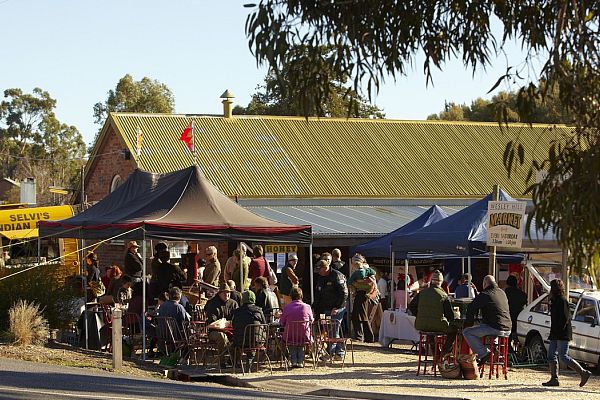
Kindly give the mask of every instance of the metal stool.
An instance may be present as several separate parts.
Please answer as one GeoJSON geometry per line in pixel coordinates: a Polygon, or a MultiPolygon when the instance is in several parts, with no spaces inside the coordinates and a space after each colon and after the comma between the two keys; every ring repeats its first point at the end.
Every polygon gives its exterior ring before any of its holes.
{"type": "Polygon", "coordinates": [[[427,364],[433,364],[433,370],[434,376],[437,376],[437,370],[436,361],[440,358],[445,340],[445,334],[440,332],[420,332],[420,338],[418,346],[418,366],[416,376],[420,374],[421,365],[423,365],[423,370],[422,374],[425,375],[426,373],[427,364]],[[428,340],[429,337],[433,337],[434,344],[432,359],[430,359],[428,340]]]}
{"type": "MultiPolygon", "coordinates": [[[[509,339],[510,333],[501,332],[498,336],[487,336],[483,337],[483,344],[489,347],[490,351],[488,379],[491,379],[495,368],[496,379],[499,379],[499,367],[502,366],[502,373],[505,379],[508,379],[507,372],[508,361],[509,339]]],[[[480,379],[483,377],[485,368],[485,363],[479,366],[480,379]]]]}

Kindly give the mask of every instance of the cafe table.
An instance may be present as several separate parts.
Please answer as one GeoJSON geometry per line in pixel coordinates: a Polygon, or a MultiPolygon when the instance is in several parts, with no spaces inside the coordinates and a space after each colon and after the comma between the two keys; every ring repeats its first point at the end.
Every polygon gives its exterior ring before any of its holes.
{"type": "Polygon", "coordinates": [[[415,345],[418,343],[420,338],[419,333],[414,327],[415,317],[407,314],[404,310],[400,309],[395,310],[386,310],[383,312],[379,334],[379,341],[382,346],[389,347],[393,342],[398,341],[408,343],[415,345]]]}

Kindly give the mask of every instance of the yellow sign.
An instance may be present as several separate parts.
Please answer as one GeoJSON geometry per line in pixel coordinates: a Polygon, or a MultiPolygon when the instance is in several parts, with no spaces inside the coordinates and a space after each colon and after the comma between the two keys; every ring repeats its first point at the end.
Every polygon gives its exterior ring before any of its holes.
{"type": "Polygon", "coordinates": [[[71,206],[49,206],[51,207],[23,208],[0,210],[0,234],[11,239],[20,239],[38,236],[38,222],[45,220],[59,220],[68,218],[73,216],[73,210],[71,206]]]}
{"type": "Polygon", "coordinates": [[[268,244],[270,245],[265,245],[264,250],[265,253],[297,253],[297,245],[291,244],[268,244]]]}

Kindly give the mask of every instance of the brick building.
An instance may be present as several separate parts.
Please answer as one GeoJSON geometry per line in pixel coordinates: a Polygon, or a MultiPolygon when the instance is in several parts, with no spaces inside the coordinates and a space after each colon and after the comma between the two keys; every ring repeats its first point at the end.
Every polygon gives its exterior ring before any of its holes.
{"type": "MultiPolygon", "coordinates": [[[[226,111],[223,116],[168,114],[111,113],[104,125],[92,151],[85,173],[86,200],[93,203],[105,197],[130,175],[135,168],[162,173],[177,170],[194,164],[194,158],[180,138],[181,133],[193,120],[197,161],[207,178],[225,194],[253,212],[283,223],[312,225],[315,251],[320,252],[339,246],[347,257],[350,247],[387,233],[415,218],[433,204],[438,204],[450,214],[489,193],[495,183],[515,197],[521,197],[526,187],[527,168],[517,169],[508,177],[502,162],[502,156],[507,142],[517,136],[532,152],[525,155],[525,163],[546,157],[549,141],[559,139],[570,130],[562,125],[549,130],[545,125],[528,125],[512,124],[501,129],[497,123],[377,120],[254,116],[232,116],[226,111]],[[136,153],[137,133],[143,131],[141,154],[136,153]]],[[[108,245],[101,249],[106,259],[117,260],[123,257],[123,246],[108,245]]],[[[221,262],[231,253],[233,243],[219,243],[221,262]]],[[[308,254],[300,254],[302,262],[307,262],[308,254]]],[[[210,243],[198,243],[201,248],[210,243]]]]}

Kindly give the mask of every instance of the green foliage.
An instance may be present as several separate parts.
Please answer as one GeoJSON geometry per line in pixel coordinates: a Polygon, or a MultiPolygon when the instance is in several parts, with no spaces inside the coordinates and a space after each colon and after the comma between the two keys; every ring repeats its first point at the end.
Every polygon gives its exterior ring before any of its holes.
{"type": "Polygon", "coordinates": [[[524,114],[525,120],[522,120],[519,112],[521,91],[501,92],[494,96],[489,100],[478,98],[469,105],[464,104],[446,103],[443,111],[438,114],[431,114],[427,119],[456,121],[501,122],[521,122],[536,123],[559,124],[571,124],[574,117],[567,112],[558,99],[558,89],[555,88],[552,95],[548,94],[545,99],[537,98],[532,104],[533,108],[526,114],[524,114]]]}
{"type": "Polygon", "coordinates": [[[32,94],[25,93],[20,89],[15,88],[4,90],[4,99],[0,104],[0,173],[5,177],[11,177],[19,180],[29,177],[35,177],[37,181],[38,203],[43,204],[51,202],[53,198],[48,189],[50,185],[69,187],[75,186],[78,176],[78,169],[82,162],[81,158],[85,155],[85,144],[82,137],[77,128],[59,122],[54,113],[56,102],[48,93],[39,88],[35,88],[32,94]]]}
{"type": "Polygon", "coordinates": [[[109,90],[107,101],[97,103],[93,106],[95,122],[102,125],[110,112],[128,112],[151,113],[172,113],[174,110],[174,97],[170,89],[164,84],[146,77],[143,78],[139,81],[135,81],[131,75],[127,74],[117,82],[115,90],[109,90]]]}
{"type": "MultiPolygon", "coordinates": [[[[70,311],[70,305],[76,294],[72,288],[66,287],[55,278],[56,269],[60,266],[46,265],[0,280],[0,330],[5,330],[9,328],[9,310],[16,302],[25,301],[39,305],[43,315],[51,328],[64,328],[72,318],[70,311]]],[[[0,270],[0,278],[21,270],[13,268],[0,270]]]]}
{"type": "MultiPolygon", "coordinates": [[[[303,81],[303,87],[290,89],[285,83],[297,76],[302,76],[304,70],[315,68],[326,71],[328,65],[320,60],[331,56],[326,48],[321,48],[319,61],[317,66],[307,65],[308,57],[300,62],[287,65],[280,71],[271,70],[267,75],[263,84],[258,86],[257,91],[246,108],[238,106],[233,109],[234,114],[257,115],[302,116],[373,118],[384,118],[385,114],[378,108],[372,105],[353,90],[346,86],[347,77],[338,77],[325,71],[330,80],[326,82],[325,95],[318,104],[300,95],[309,83],[303,81]]],[[[300,54],[308,54],[314,50],[306,46],[299,46],[294,51],[300,54]]]]}
{"type": "MultiPolygon", "coordinates": [[[[278,74],[286,66],[299,64],[313,67],[300,69],[299,73],[290,75],[284,83],[288,88],[301,88],[302,103],[319,106],[328,95],[330,76],[348,76],[356,93],[367,92],[369,100],[385,78],[401,76],[413,65],[416,55],[423,56],[423,69],[427,82],[431,84],[433,68],[441,69],[446,61],[459,56],[465,67],[472,70],[485,69],[508,41],[518,40],[526,53],[525,60],[507,60],[512,64],[489,91],[506,82],[519,86],[515,105],[511,94],[499,102],[491,113],[504,125],[516,120],[524,122],[566,122],[574,127],[572,134],[559,139],[549,150],[547,159],[529,166],[531,178],[540,168],[548,172],[540,184],[532,184],[527,193],[532,195],[534,209],[530,216],[543,231],[554,230],[563,246],[570,251],[570,260],[578,270],[600,251],[600,203],[595,188],[600,187],[600,33],[600,2],[593,0],[527,0],[459,1],[435,0],[411,2],[395,0],[329,1],[297,0],[262,0],[247,17],[246,28],[250,48],[259,64],[266,63],[278,74]],[[287,50],[309,42],[313,48],[328,46],[330,56],[324,57],[314,52],[298,53],[287,50]],[[491,20],[497,21],[502,33],[496,37],[491,30],[491,20]],[[539,71],[539,75],[531,77],[532,71],[539,71]],[[555,115],[547,120],[540,116],[555,115]]],[[[509,173],[523,164],[526,150],[516,137],[507,144],[503,162],[509,173]]],[[[446,110],[459,117],[467,111],[460,106],[446,110]]]]}

